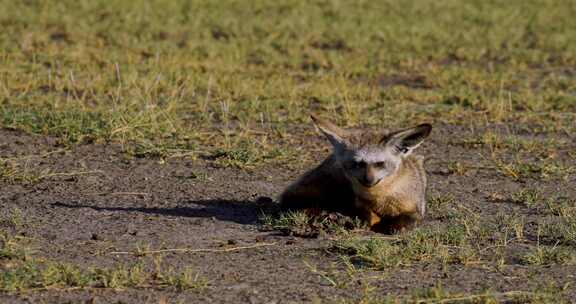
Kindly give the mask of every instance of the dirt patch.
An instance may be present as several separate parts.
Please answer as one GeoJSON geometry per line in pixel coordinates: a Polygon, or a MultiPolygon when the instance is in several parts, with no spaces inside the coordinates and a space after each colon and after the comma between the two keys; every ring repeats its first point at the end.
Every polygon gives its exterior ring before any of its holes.
{"type": "MultiPolygon", "coordinates": [[[[4,233],[15,233],[31,241],[34,257],[88,267],[109,267],[139,263],[151,272],[158,264],[175,269],[189,267],[207,282],[204,288],[180,291],[173,288],[81,289],[53,289],[0,294],[0,301],[13,303],[44,302],[51,303],[92,301],[96,303],[157,303],[163,299],[169,302],[272,303],[295,303],[322,300],[328,302],[345,299],[356,301],[370,297],[382,298],[387,295],[411,295],[417,290],[442,285],[447,292],[476,293],[488,289],[494,292],[542,288],[543,283],[560,287],[574,280],[575,266],[547,264],[527,267],[510,258],[499,268],[489,263],[469,264],[415,263],[389,269],[375,270],[360,267],[353,271],[332,251],[330,235],[309,238],[295,237],[262,228],[259,217],[276,209],[275,198],[287,184],[301,173],[272,166],[249,172],[237,169],[214,167],[209,160],[129,158],[115,145],[79,145],[67,150],[57,146],[55,139],[27,135],[17,131],[0,130],[0,158],[16,160],[19,169],[29,173],[40,172],[44,177],[32,183],[2,180],[0,198],[3,219],[8,219],[17,210],[22,223],[0,226],[4,233]],[[119,254],[114,252],[134,253],[167,249],[163,254],[119,254]]],[[[467,145],[466,141],[481,136],[488,131],[505,135],[512,130],[474,129],[446,125],[438,127],[419,153],[427,155],[431,198],[448,196],[454,200],[445,203],[454,208],[465,208],[481,218],[497,220],[499,214],[524,215],[526,243],[536,242],[536,224],[546,216],[506,199],[493,200],[495,194],[507,198],[521,189],[535,188],[544,196],[560,193],[565,197],[576,199],[575,174],[545,179],[529,175],[519,179],[510,178],[495,168],[484,164],[491,148],[488,144],[467,145]],[[457,161],[467,170],[458,171],[449,166],[457,161]]],[[[564,134],[546,135],[567,142],[554,158],[572,168],[576,162],[570,155],[575,142],[564,134]]],[[[446,222],[450,218],[442,209],[432,208],[422,229],[446,222]]],[[[573,288],[563,290],[567,299],[576,299],[573,288]]],[[[510,250],[520,252],[525,244],[517,241],[510,250]]],[[[536,134],[521,134],[529,139],[540,140],[536,134]]],[[[323,153],[316,153],[315,160],[321,160],[323,153]]],[[[380,236],[359,231],[358,235],[380,236]]]]}

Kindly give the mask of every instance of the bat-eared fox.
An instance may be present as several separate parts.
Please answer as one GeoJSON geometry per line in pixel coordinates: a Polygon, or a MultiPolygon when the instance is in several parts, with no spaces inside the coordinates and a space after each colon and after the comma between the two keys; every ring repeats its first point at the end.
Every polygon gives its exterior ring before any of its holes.
{"type": "Polygon", "coordinates": [[[350,215],[359,216],[372,230],[387,233],[399,232],[412,227],[424,217],[426,209],[425,193],[427,180],[423,164],[423,157],[414,155],[413,151],[429,136],[432,128],[431,124],[421,124],[415,127],[392,132],[377,132],[344,130],[325,120],[312,116],[312,120],[332,145],[333,151],[321,164],[306,173],[282,193],[280,200],[283,210],[320,210],[335,211],[350,215]]]}

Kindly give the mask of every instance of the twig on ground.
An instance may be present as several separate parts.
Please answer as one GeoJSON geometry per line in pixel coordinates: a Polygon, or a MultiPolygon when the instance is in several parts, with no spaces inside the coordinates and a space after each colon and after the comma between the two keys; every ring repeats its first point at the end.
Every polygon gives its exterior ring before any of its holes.
{"type": "MultiPolygon", "coordinates": [[[[357,240],[365,241],[363,240],[373,240],[377,239],[378,240],[397,241],[401,241],[402,239],[403,238],[392,236],[358,236],[354,238],[357,240]]],[[[328,238],[328,240],[333,240],[331,241],[343,239],[342,238],[336,237],[335,237],[330,237],[332,238],[328,238]]]]}
{"type": "Polygon", "coordinates": [[[414,303],[420,304],[433,303],[459,303],[472,301],[489,297],[494,298],[498,300],[514,298],[515,297],[534,297],[536,294],[532,292],[522,291],[508,291],[510,292],[480,294],[449,298],[440,300],[436,299],[418,300],[414,303]]]}
{"type": "Polygon", "coordinates": [[[207,248],[201,249],[181,248],[167,249],[144,251],[123,251],[111,252],[108,254],[127,255],[140,255],[160,253],[173,252],[186,252],[190,253],[209,252],[229,252],[247,249],[251,249],[260,247],[276,245],[276,241],[272,243],[258,243],[253,245],[247,246],[234,247],[221,249],[213,249],[207,248]]]}
{"type": "Polygon", "coordinates": [[[61,172],[51,173],[45,174],[40,176],[39,179],[43,179],[52,177],[63,176],[70,176],[83,175],[92,174],[103,173],[103,171],[99,170],[94,170],[93,171],[89,171],[69,172],[61,172]]]}
{"type": "Polygon", "coordinates": [[[101,192],[99,193],[88,193],[91,195],[105,196],[106,195],[118,195],[135,196],[145,196],[150,195],[149,193],[139,192],[101,192]]]}

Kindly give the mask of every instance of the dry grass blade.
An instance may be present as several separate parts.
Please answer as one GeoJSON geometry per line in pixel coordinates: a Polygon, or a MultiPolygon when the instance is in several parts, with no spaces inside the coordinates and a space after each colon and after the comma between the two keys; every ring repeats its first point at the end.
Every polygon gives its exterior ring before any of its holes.
{"type": "Polygon", "coordinates": [[[108,254],[125,255],[137,255],[135,256],[141,255],[162,253],[173,252],[197,253],[206,252],[229,252],[256,248],[277,245],[274,241],[273,243],[260,243],[248,246],[230,247],[232,248],[216,249],[207,248],[201,249],[182,248],[166,249],[145,251],[121,251],[111,252],[108,254]]]}
{"type": "Polygon", "coordinates": [[[94,170],[93,171],[89,171],[69,172],[60,172],[50,173],[43,175],[40,176],[40,179],[42,179],[54,177],[66,177],[83,175],[96,174],[100,174],[104,172],[100,170],[94,170]]]}
{"type": "Polygon", "coordinates": [[[538,295],[532,292],[522,291],[510,291],[508,292],[497,293],[487,294],[479,294],[462,296],[443,299],[435,299],[417,300],[413,303],[421,304],[434,303],[442,304],[459,303],[475,303],[480,300],[487,299],[494,299],[499,302],[501,301],[512,300],[520,298],[525,299],[529,299],[538,295]]]}
{"type": "Polygon", "coordinates": [[[150,193],[140,192],[101,192],[99,193],[91,193],[91,195],[104,196],[110,195],[111,196],[140,196],[144,197],[150,195],[150,193]]]}

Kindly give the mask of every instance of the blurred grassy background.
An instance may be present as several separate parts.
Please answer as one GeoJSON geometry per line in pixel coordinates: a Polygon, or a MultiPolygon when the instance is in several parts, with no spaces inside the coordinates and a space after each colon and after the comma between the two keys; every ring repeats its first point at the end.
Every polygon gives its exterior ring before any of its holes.
{"type": "Polygon", "coordinates": [[[130,154],[146,156],[192,155],[207,153],[246,164],[289,157],[307,129],[308,113],[316,112],[345,126],[404,126],[425,120],[455,124],[514,124],[533,132],[574,131],[576,104],[576,2],[568,0],[543,1],[533,0],[489,1],[482,0],[402,1],[287,0],[273,1],[203,1],[167,0],[145,1],[102,0],[24,1],[0,0],[0,126],[56,136],[66,145],[82,142],[120,142],[130,154]]]}

